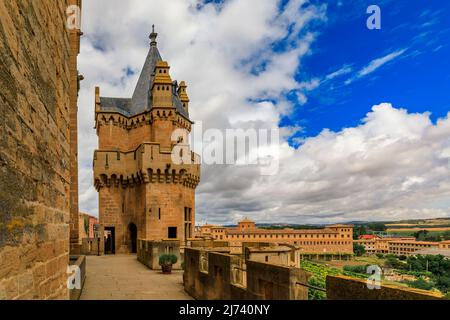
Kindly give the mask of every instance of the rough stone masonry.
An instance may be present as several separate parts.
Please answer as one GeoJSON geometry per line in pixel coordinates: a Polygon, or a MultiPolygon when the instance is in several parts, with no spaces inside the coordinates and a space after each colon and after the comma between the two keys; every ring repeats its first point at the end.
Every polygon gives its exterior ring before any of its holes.
{"type": "MultiPolygon", "coordinates": [[[[78,72],[76,68],[80,30],[66,30],[66,10],[69,5],[82,5],[80,0],[18,0],[14,1],[0,1],[0,299],[68,299],[66,268],[69,262],[70,242],[77,243],[78,227],[78,218],[76,126],[78,72]]],[[[76,246],[71,248],[76,254],[76,246]]]]}

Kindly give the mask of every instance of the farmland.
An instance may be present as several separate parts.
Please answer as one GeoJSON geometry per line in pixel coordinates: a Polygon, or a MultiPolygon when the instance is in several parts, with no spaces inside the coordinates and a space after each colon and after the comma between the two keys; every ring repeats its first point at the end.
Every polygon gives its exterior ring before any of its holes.
{"type": "MultiPolygon", "coordinates": [[[[351,272],[348,272],[338,268],[331,267],[327,265],[312,261],[302,260],[301,263],[301,268],[311,273],[312,275],[308,282],[312,286],[324,289],[326,288],[326,279],[327,275],[345,275],[360,278],[367,278],[368,276],[351,272]]],[[[326,293],[313,289],[308,290],[309,300],[326,300],[326,293]]]]}

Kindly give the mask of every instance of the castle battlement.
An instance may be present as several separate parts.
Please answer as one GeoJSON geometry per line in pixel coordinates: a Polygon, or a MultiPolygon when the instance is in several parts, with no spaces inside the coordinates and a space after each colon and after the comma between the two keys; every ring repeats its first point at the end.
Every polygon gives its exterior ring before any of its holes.
{"type": "Polygon", "coordinates": [[[200,180],[200,166],[196,165],[201,161],[199,155],[191,151],[191,164],[174,164],[172,161],[172,151],[161,150],[160,143],[142,143],[136,150],[132,151],[124,152],[116,150],[96,150],[94,154],[94,182],[97,192],[101,187],[119,186],[126,187],[146,183],[171,183],[180,184],[188,188],[196,188],[200,180]]]}

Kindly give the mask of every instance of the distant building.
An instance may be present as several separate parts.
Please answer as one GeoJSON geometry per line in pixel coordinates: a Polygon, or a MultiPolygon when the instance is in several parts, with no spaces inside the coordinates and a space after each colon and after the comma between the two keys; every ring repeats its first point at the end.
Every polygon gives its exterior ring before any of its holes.
{"type": "Polygon", "coordinates": [[[89,214],[80,212],[79,215],[79,240],[81,244],[83,238],[94,238],[94,225],[99,223],[98,222],[98,218],[90,215],[89,214]]]}
{"type": "Polygon", "coordinates": [[[415,252],[423,249],[434,248],[439,248],[439,243],[437,242],[420,241],[410,240],[393,240],[389,242],[389,253],[397,255],[403,255],[407,256],[414,255],[415,252]]]}
{"type": "Polygon", "coordinates": [[[380,239],[380,237],[376,235],[360,235],[359,238],[361,240],[367,240],[376,239],[380,239]]]}
{"type": "Polygon", "coordinates": [[[383,238],[371,235],[362,235],[355,242],[364,246],[367,254],[375,254],[379,253],[384,254],[405,255],[408,256],[417,254],[417,252],[426,249],[432,249],[445,250],[450,249],[450,241],[435,242],[423,241],[416,241],[415,237],[383,238]]]}
{"type": "Polygon", "coordinates": [[[318,229],[304,229],[296,230],[291,228],[281,229],[266,229],[258,228],[253,220],[245,219],[238,223],[238,227],[226,227],[215,225],[203,225],[198,228],[198,236],[203,237],[209,237],[216,240],[227,241],[232,251],[236,253],[242,251],[242,243],[260,242],[295,245],[299,246],[302,256],[307,256],[312,255],[318,257],[326,256],[353,255],[353,226],[340,224],[331,225],[318,229]]]}
{"type": "Polygon", "coordinates": [[[442,249],[450,249],[450,240],[445,240],[447,241],[441,241],[439,244],[439,248],[442,249]]]}
{"type": "Polygon", "coordinates": [[[248,260],[261,262],[287,266],[292,267],[298,267],[300,264],[301,256],[301,252],[299,246],[285,245],[268,245],[270,246],[256,247],[245,247],[245,259],[248,260]]]}
{"type": "Polygon", "coordinates": [[[446,249],[429,248],[427,249],[422,249],[415,252],[414,255],[441,255],[445,257],[446,259],[450,259],[450,250],[446,249]]]}

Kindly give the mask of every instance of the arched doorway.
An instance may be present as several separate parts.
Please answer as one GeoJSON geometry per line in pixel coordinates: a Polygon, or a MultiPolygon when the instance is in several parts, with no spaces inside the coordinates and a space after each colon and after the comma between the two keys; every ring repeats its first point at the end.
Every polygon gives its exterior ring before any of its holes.
{"type": "Polygon", "coordinates": [[[130,223],[128,227],[129,241],[129,249],[131,253],[137,253],[137,228],[135,224],[134,223],[130,223]]]}

